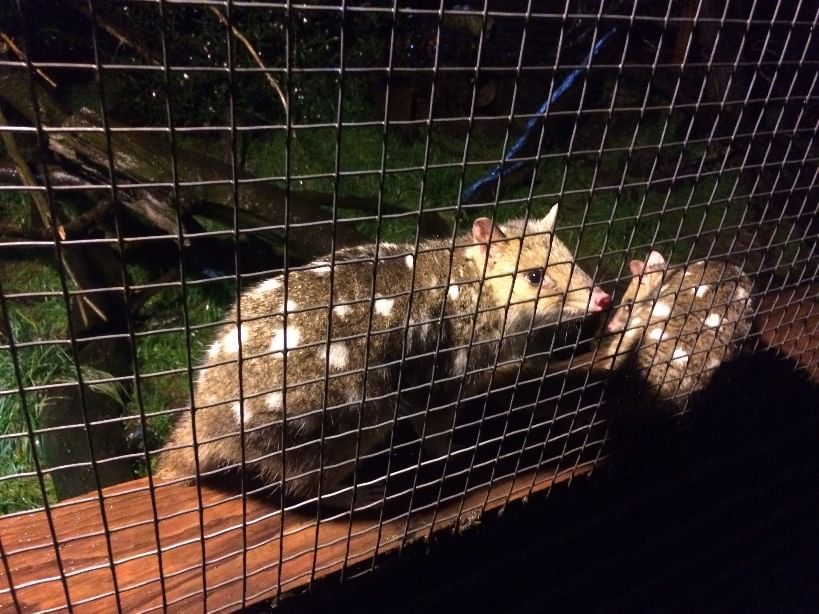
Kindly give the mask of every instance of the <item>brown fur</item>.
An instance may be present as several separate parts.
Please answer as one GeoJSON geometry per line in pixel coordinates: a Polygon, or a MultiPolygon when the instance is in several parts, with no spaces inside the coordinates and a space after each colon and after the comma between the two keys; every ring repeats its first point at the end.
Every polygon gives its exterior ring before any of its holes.
{"type": "Polygon", "coordinates": [[[524,233],[522,219],[496,226],[484,217],[474,222],[472,233],[459,237],[454,247],[445,240],[423,243],[416,254],[410,245],[381,244],[374,270],[375,245],[340,250],[333,261],[316,262],[302,270],[292,270],[284,276],[272,278],[241,294],[241,343],[237,337],[236,309],[219,332],[196,378],[193,412],[182,413],[159,463],[160,477],[189,479],[202,474],[241,465],[240,415],[244,426],[244,467],[268,483],[284,483],[286,495],[301,499],[317,496],[320,472],[323,494],[336,488],[355,471],[356,458],[383,444],[398,417],[417,414],[412,425],[421,432],[427,405],[427,442],[438,451],[446,450],[459,388],[464,398],[485,392],[483,372],[498,359],[520,358],[524,337],[513,333],[553,323],[560,317],[585,315],[591,300],[609,300],[573,262],[572,254],[553,234],[556,206],[545,219],[529,222],[524,233]],[[548,276],[539,287],[527,281],[526,273],[536,268],[548,276]],[[194,419],[197,445],[194,457],[194,419]]]}
{"type": "MultiPolygon", "coordinates": [[[[740,342],[749,333],[753,312],[750,296],[752,284],[739,268],[724,261],[698,261],[682,266],[667,268],[661,257],[643,265],[624,293],[622,303],[612,312],[607,329],[613,333],[603,338],[594,355],[577,357],[571,364],[601,372],[628,368],[641,380],[653,399],[682,404],[690,394],[705,387],[718,367],[735,356],[740,342]]],[[[556,370],[564,365],[554,364],[549,368],[556,370]]]]}

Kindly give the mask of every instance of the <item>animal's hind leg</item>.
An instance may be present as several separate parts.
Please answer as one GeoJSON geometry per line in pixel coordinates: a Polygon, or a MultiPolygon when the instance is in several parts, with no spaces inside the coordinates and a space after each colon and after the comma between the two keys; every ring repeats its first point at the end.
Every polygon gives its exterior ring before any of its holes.
{"type": "MultiPolygon", "coordinates": [[[[360,463],[355,451],[360,456],[369,452],[385,438],[381,432],[373,433],[363,430],[361,436],[361,442],[356,446],[358,435],[356,431],[326,438],[323,446],[317,441],[306,450],[312,460],[309,468],[301,466],[302,476],[292,478],[286,489],[295,498],[301,500],[318,498],[320,489],[321,505],[336,509],[356,509],[371,508],[384,498],[386,481],[382,480],[374,484],[365,484],[357,483],[353,490],[354,475],[360,463]],[[319,486],[319,459],[322,459],[321,483],[319,486]]],[[[288,466],[287,474],[293,476],[294,472],[288,466]]]]}
{"type": "Polygon", "coordinates": [[[444,407],[433,407],[428,411],[412,418],[411,425],[419,440],[423,435],[422,449],[427,456],[433,458],[444,458],[450,453],[450,443],[452,438],[455,413],[455,408],[450,406],[444,407]]]}

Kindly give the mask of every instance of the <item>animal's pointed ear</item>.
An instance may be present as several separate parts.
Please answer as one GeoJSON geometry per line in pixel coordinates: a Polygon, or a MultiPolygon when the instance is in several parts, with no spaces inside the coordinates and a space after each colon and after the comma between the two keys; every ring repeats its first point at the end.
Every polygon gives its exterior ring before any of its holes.
{"type": "Polygon", "coordinates": [[[646,263],[642,261],[638,260],[631,260],[629,264],[629,268],[632,274],[636,276],[641,275],[644,271],[646,267],[646,263]]]}
{"type": "Polygon", "coordinates": [[[485,250],[488,241],[498,241],[506,238],[506,236],[501,230],[499,226],[495,224],[488,218],[482,217],[477,219],[473,222],[472,229],[472,235],[475,242],[482,245],[485,250]]]}
{"type": "Polygon", "coordinates": [[[549,232],[553,233],[555,228],[558,211],[558,204],[554,204],[551,208],[547,215],[543,219],[541,223],[542,230],[545,232],[549,232]]]}
{"type": "Polygon", "coordinates": [[[654,271],[663,270],[666,266],[666,262],[663,256],[659,252],[655,251],[651,251],[646,262],[646,269],[649,271],[654,271]]]}

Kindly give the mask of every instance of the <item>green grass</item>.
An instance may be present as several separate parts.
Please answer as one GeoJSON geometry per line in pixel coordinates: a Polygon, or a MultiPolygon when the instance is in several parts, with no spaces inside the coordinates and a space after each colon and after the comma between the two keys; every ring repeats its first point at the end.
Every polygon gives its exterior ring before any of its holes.
{"type": "MultiPolygon", "coordinates": [[[[29,390],[21,393],[22,388],[77,381],[76,369],[67,342],[69,334],[65,303],[62,296],[49,296],[60,289],[59,278],[52,267],[35,260],[25,260],[14,264],[4,263],[0,267],[4,281],[3,290],[6,295],[7,315],[15,345],[16,361],[10,348],[0,352],[0,435],[4,436],[0,441],[0,490],[0,513],[7,513],[43,505],[40,485],[36,478],[19,476],[36,469],[33,456],[39,444],[33,450],[28,428],[37,429],[40,414],[50,395],[46,392],[29,390]],[[14,294],[31,293],[21,298],[14,294]]],[[[91,388],[117,399],[122,400],[122,390],[117,384],[92,384],[91,388]]],[[[84,366],[82,370],[83,381],[88,382],[110,378],[110,373],[84,366]]],[[[47,495],[52,503],[56,501],[50,477],[46,474],[44,481],[47,495]]],[[[2,334],[3,344],[9,340],[2,334]]]]}
{"type": "MultiPolygon", "coordinates": [[[[0,482],[0,514],[43,505],[40,487],[36,479],[16,475],[34,470],[31,443],[27,435],[27,423],[23,405],[35,428],[43,400],[42,394],[30,393],[21,398],[20,388],[71,378],[73,367],[70,357],[63,346],[54,344],[35,344],[17,349],[18,380],[11,349],[0,351],[0,388],[4,392],[0,398],[0,432],[4,437],[0,442],[0,476],[9,478],[0,482]]],[[[7,314],[15,344],[66,339],[67,323],[64,303],[60,297],[45,297],[32,298],[6,298],[7,314]]],[[[3,291],[6,295],[25,292],[49,292],[59,288],[59,280],[51,267],[31,261],[2,266],[3,291]]],[[[47,491],[53,494],[50,478],[45,477],[47,491]]],[[[6,336],[2,334],[3,344],[9,343],[6,336]]]]}
{"type": "MultiPolygon", "coordinates": [[[[20,377],[18,382],[10,349],[0,353],[0,435],[8,436],[0,439],[0,514],[43,506],[40,486],[36,478],[23,475],[36,469],[23,405],[35,430],[38,426],[38,417],[48,397],[45,393],[30,392],[21,397],[20,388],[63,382],[75,382],[77,378],[69,346],[55,342],[69,338],[64,298],[60,295],[15,297],[7,298],[8,315],[15,344],[24,344],[16,351],[20,377]]],[[[184,406],[188,403],[187,354],[184,331],[139,336],[136,351],[141,376],[142,406],[147,417],[149,446],[154,447],[164,441],[172,425],[172,418],[156,414],[170,408],[184,406]],[[155,373],[182,369],[181,373],[159,375],[155,373]]],[[[51,266],[36,260],[0,263],[4,294],[59,292],[59,277],[51,266]]],[[[182,292],[174,288],[161,291],[146,302],[141,313],[148,314],[136,320],[137,331],[151,332],[161,328],[183,327],[182,292]]],[[[194,326],[216,321],[222,316],[231,299],[230,292],[223,283],[209,287],[191,286],[187,289],[189,325],[194,326]]],[[[212,328],[191,334],[192,362],[197,363],[212,334],[212,328]]],[[[111,377],[109,373],[83,367],[84,382],[111,377]]],[[[137,395],[132,394],[122,410],[125,415],[139,415],[137,395]]],[[[122,399],[121,388],[103,384],[92,387],[122,399]]],[[[50,502],[56,501],[50,478],[46,474],[45,483],[50,502]]],[[[142,282],[148,280],[145,272],[133,266],[130,273],[142,282]]]]}
{"type": "MultiPolygon", "coordinates": [[[[0,482],[0,514],[43,505],[40,488],[36,479],[25,477],[15,477],[21,473],[33,471],[34,465],[30,440],[26,434],[27,426],[21,397],[19,391],[13,363],[9,351],[4,351],[0,356],[0,379],[4,393],[0,398],[0,432],[4,437],[0,442],[0,476],[9,478],[0,482]]],[[[70,367],[70,358],[57,346],[42,347],[20,353],[21,383],[26,386],[48,380],[68,371],[70,367]]],[[[37,394],[26,394],[26,411],[35,425],[42,404],[37,394]]],[[[53,492],[50,480],[47,476],[45,482],[48,491],[53,492]]]]}
{"type": "MultiPolygon", "coordinates": [[[[160,329],[183,329],[185,323],[183,315],[183,298],[180,288],[167,288],[156,294],[146,303],[141,312],[149,315],[138,320],[136,327],[137,333],[147,333],[138,337],[136,354],[141,377],[140,390],[143,410],[149,425],[149,444],[159,444],[167,438],[173,423],[173,418],[167,415],[156,415],[164,410],[186,406],[189,402],[188,353],[184,330],[174,330],[167,332],[156,332],[160,329]]],[[[187,286],[187,313],[189,326],[194,327],[213,323],[223,318],[233,299],[231,291],[225,283],[202,286],[187,286]]],[[[190,343],[191,363],[197,364],[215,332],[214,327],[191,330],[190,343]]],[[[126,407],[126,415],[138,416],[140,412],[139,400],[135,393],[126,407]]]]}
{"type": "MultiPolygon", "coordinates": [[[[608,149],[626,148],[632,143],[649,149],[636,150],[630,160],[626,151],[604,151],[598,160],[596,154],[571,157],[546,157],[538,166],[531,201],[525,202],[530,190],[528,178],[516,184],[513,178],[504,178],[505,189],[496,210],[471,208],[460,217],[462,228],[475,216],[496,214],[500,220],[522,215],[528,207],[532,216],[543,216],[562,190],[559,224],[564,241],[576,247],[579,257],[605,254],[601,264],[606,273],[616,273],[627,258],[643,256],[650,246],[657,246],[673,260],[705,255],[712,240],[725,241],[713,231],[722,226],[736,226],[746,205],[745,201],[719,202],[729,195],[735,176],[677,181],[670,190],[668,181],[644,188],[660,142],[667,143],[686,118],[656,113],[644,116],[634,137],[634,117],[611,121],[604,146],[608,149]],[[616,191],[627,163],[630,169],[624,181],[635,186],[616,191]],[[585,220],[583,232],[575,227],[585,220]],[[594,185],[595,192],[590,198],[588,190],[594,185]]],[[[339,193],[375,198],[381,193],[384,202],[402,207],[414,215],[359,222],[358,227],[367,237],[393,241],[414,241],[419,207],[449,208],[444,215],[452,223],[460,189],[468,186],[491,168],[491,164],[471,165],[464,171],[460,165],[464,155],[464,133],[455,128],[433,128],[427,145],[427,133],[421,129],[390,128],[385,148],[382,127],[345,127],[339,136],[333,128],[301,129],[291,141],[290,176],[333,174],[336,168],[336,144],[338,140],[338,167],[342,173],[356,173],[338,180],[339,193]],[[428,163],[453,166],[421,170],[428,152],[428,163]]],[[[258,174],[284,174],[284,135],[280,133],[251,145],[252,170],[258,174]]],[[[653,179],[669,177],[680,155],[683,168],[696,167],[705,150],[694,145],[684,150],[678,148],[658,159],[653,179]]],[[[501,156],[501,138],[473,131],[467,157],[470,162],[496,160],[501,156]]],[[[574,150],[596,149],[605,126],[602,117],[586,122],[574,144],[574,150]]],[[[309,189],[333,190],[335,181],[331,177],[308,180],[309,189]]],[[[512,139],[522,128],[515,122],[512,139]]],[[[351,213],[360,216],[361,212],[339,212],[342,217],[351,213]]]]}

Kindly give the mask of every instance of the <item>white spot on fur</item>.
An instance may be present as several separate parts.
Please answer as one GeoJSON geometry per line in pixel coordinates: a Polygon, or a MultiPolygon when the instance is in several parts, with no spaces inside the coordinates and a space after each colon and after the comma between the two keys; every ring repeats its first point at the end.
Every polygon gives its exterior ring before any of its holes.
{"type": "Polygon", "coordinates": [[[265,396],[265,402],[267,407],[271,410],[275,411],[281,409],[283,405],[283,395],[281,391],[275,391],[270,393],[265,396]]]}
{"type": "Polygon", "coordinates": [[[705,320],[705,325],[709,327],[715,327],[719,326],[721,321],[721,317],[716,313],[711,313],[705,320]]]}
{"type": "Polygon", "coordinates": [[[388,316],[391,312],[395,302],[394,299],[385,298],[376,300],[374,304],[374,309],[377,314],[384,316],[388,316]]]}
{"type": "Polygon", "coordinates": [[[453,364],[453,373],[457,375],[465,373],[467,358],[467,350],[460,350],[456,352],[453,364]]]}
{"type": "Polygon", "coordinates": [[[747,298],[748,297],[748,293],[743,287],[739,286],[738,285],[735,291],[735,297],[741,300],[743,300],[747,298]]]}
{"type": "Polygon", "coordinates": [[[334,369],[341,370],[347,366],[349,354],[349,350],[345,344],[341,342],[334,342],[336,343],[331,343],[329,351],[328,360],[329,366],[334,369]]]}
{"type": "Polygon", "coordinates": [[[633,316],[630,320],[630,324],[636,326],[642,325],[644,322],[643,318],[639,316],[633,316]]]}
{"type": "MultiPolygon", "coordinates": [[[[241,408],[240,407],[240,403],[237,401],[231,404],[231,409],[234,415],[236,423],[239,423],[242,416],[241,408]]],[[[243,415],[245,425],[249,421],[252,416],[252,411],[251,413],[245,403],[243,415]]]]}
{"type": "Polygon", "coordinates": [[[274,277],[266,280],[260,284],[257,288],[257,293],[266,293],[278,290],[282,286],[281,277],[274,277]]]}
{"type": "Polygon", "coordinates": [[[687,353],[687,352],[679,347],[676,347],[673,352],[672,355],[672,359],[675,360],[687,359],[688,354],[687,353]]]}
{"type": "Polygon", "coordinates": [[[664,331],[663,331],[661,327],[655,327],[650,330],[648,336],[651,339],[655,341],[660,341],[664,339],[666,335],[664,331]]]}
{"type": "Polygon", "coordinates": [[[245,342],[248,340],[250,332],[247,324],[243,323],[239,329],[234,329],[225,334],[219,342],[226,352],[230,354],[234,354],[238,353],[240,341],[240,336],[237,331],[241,329],[241,341],[245,342]]]}
{"type": "Polygon", "coordinates": [[[344,317],[350,313],[351,309],[349,305],[338,305],[333,308],[333,313],[337,316],[344,317]]]}
{"type": "Polygon", "coordinates": [[[448,287],[447,294],[449,299],[454,301],[459,299],[460,293],[460,287],[456,285],[452,285],[448,287]]]}
{"type": "Polygon", "coordinates": [[[710,288],[710,286],[706,285],[701,285],[696,288],[696,296],[698,297],[702,297],[707,293],[710,288]]]}
{"type": "MultiPolygon", "coordinates": [[[[301,331],[296,327],[291,326],[287,328],[286,340],[287,348],[290,349],[298,345],[301,338],[301,331]]],[[[282,329],[278,329],[275,333],[272,340],[270,348],[270,352],[279,352],[284,349],[285,339],[282,329]]]]}
{"type": "Polygon", "coordinates": [[[390,242],[381,242],[380,245],[381,248],[390,249],[394,249],[398,247],[398,245],[394,243],[390,242]]]}
{"type": "Polygon", "coordinates": [[[630,341],[635,338],[640,336],[642,332],[642,329],[632,328],[628,330],[627,330],[625,334],[626,339],[630,341]]]}
{"type": "MultiPolygon", "coordinates": [[[[330,272],[332,267],[324,265],[323,266],[319,266],[311,269],[311,273],[312,272],[316,274],[325,274],[330,272]]],[[[313,263],[316,264],[318,263],[313,263]]]]}
{"type": "Polygon", "coordinates": [[[286,308],[287,312],[292,312],[298,309],[297,303],[294,301],[290,299],[288,299],[286,303],[286,308]]]}
{"type": "Polygon", "coordinates": [[[404,262],[407,267],[407,268],[412,269],[414,265],[414,259],[412,255],[406,255],[404,259],[404,262]]]}
{"type": "Polygon", "coordinates": [[[208,358],[212,360],[219,356],[222,349],[222,345],[221,341],[217,340],[210,347],[208,351],[208,358]]]}
{"type": "Polygon", "coordinates": [[[669,305],[665,303],[659,302],[655,304],[655,305],[652,311],[652,317],[666,317],[670,315],[671,309],[669,305]]]}

